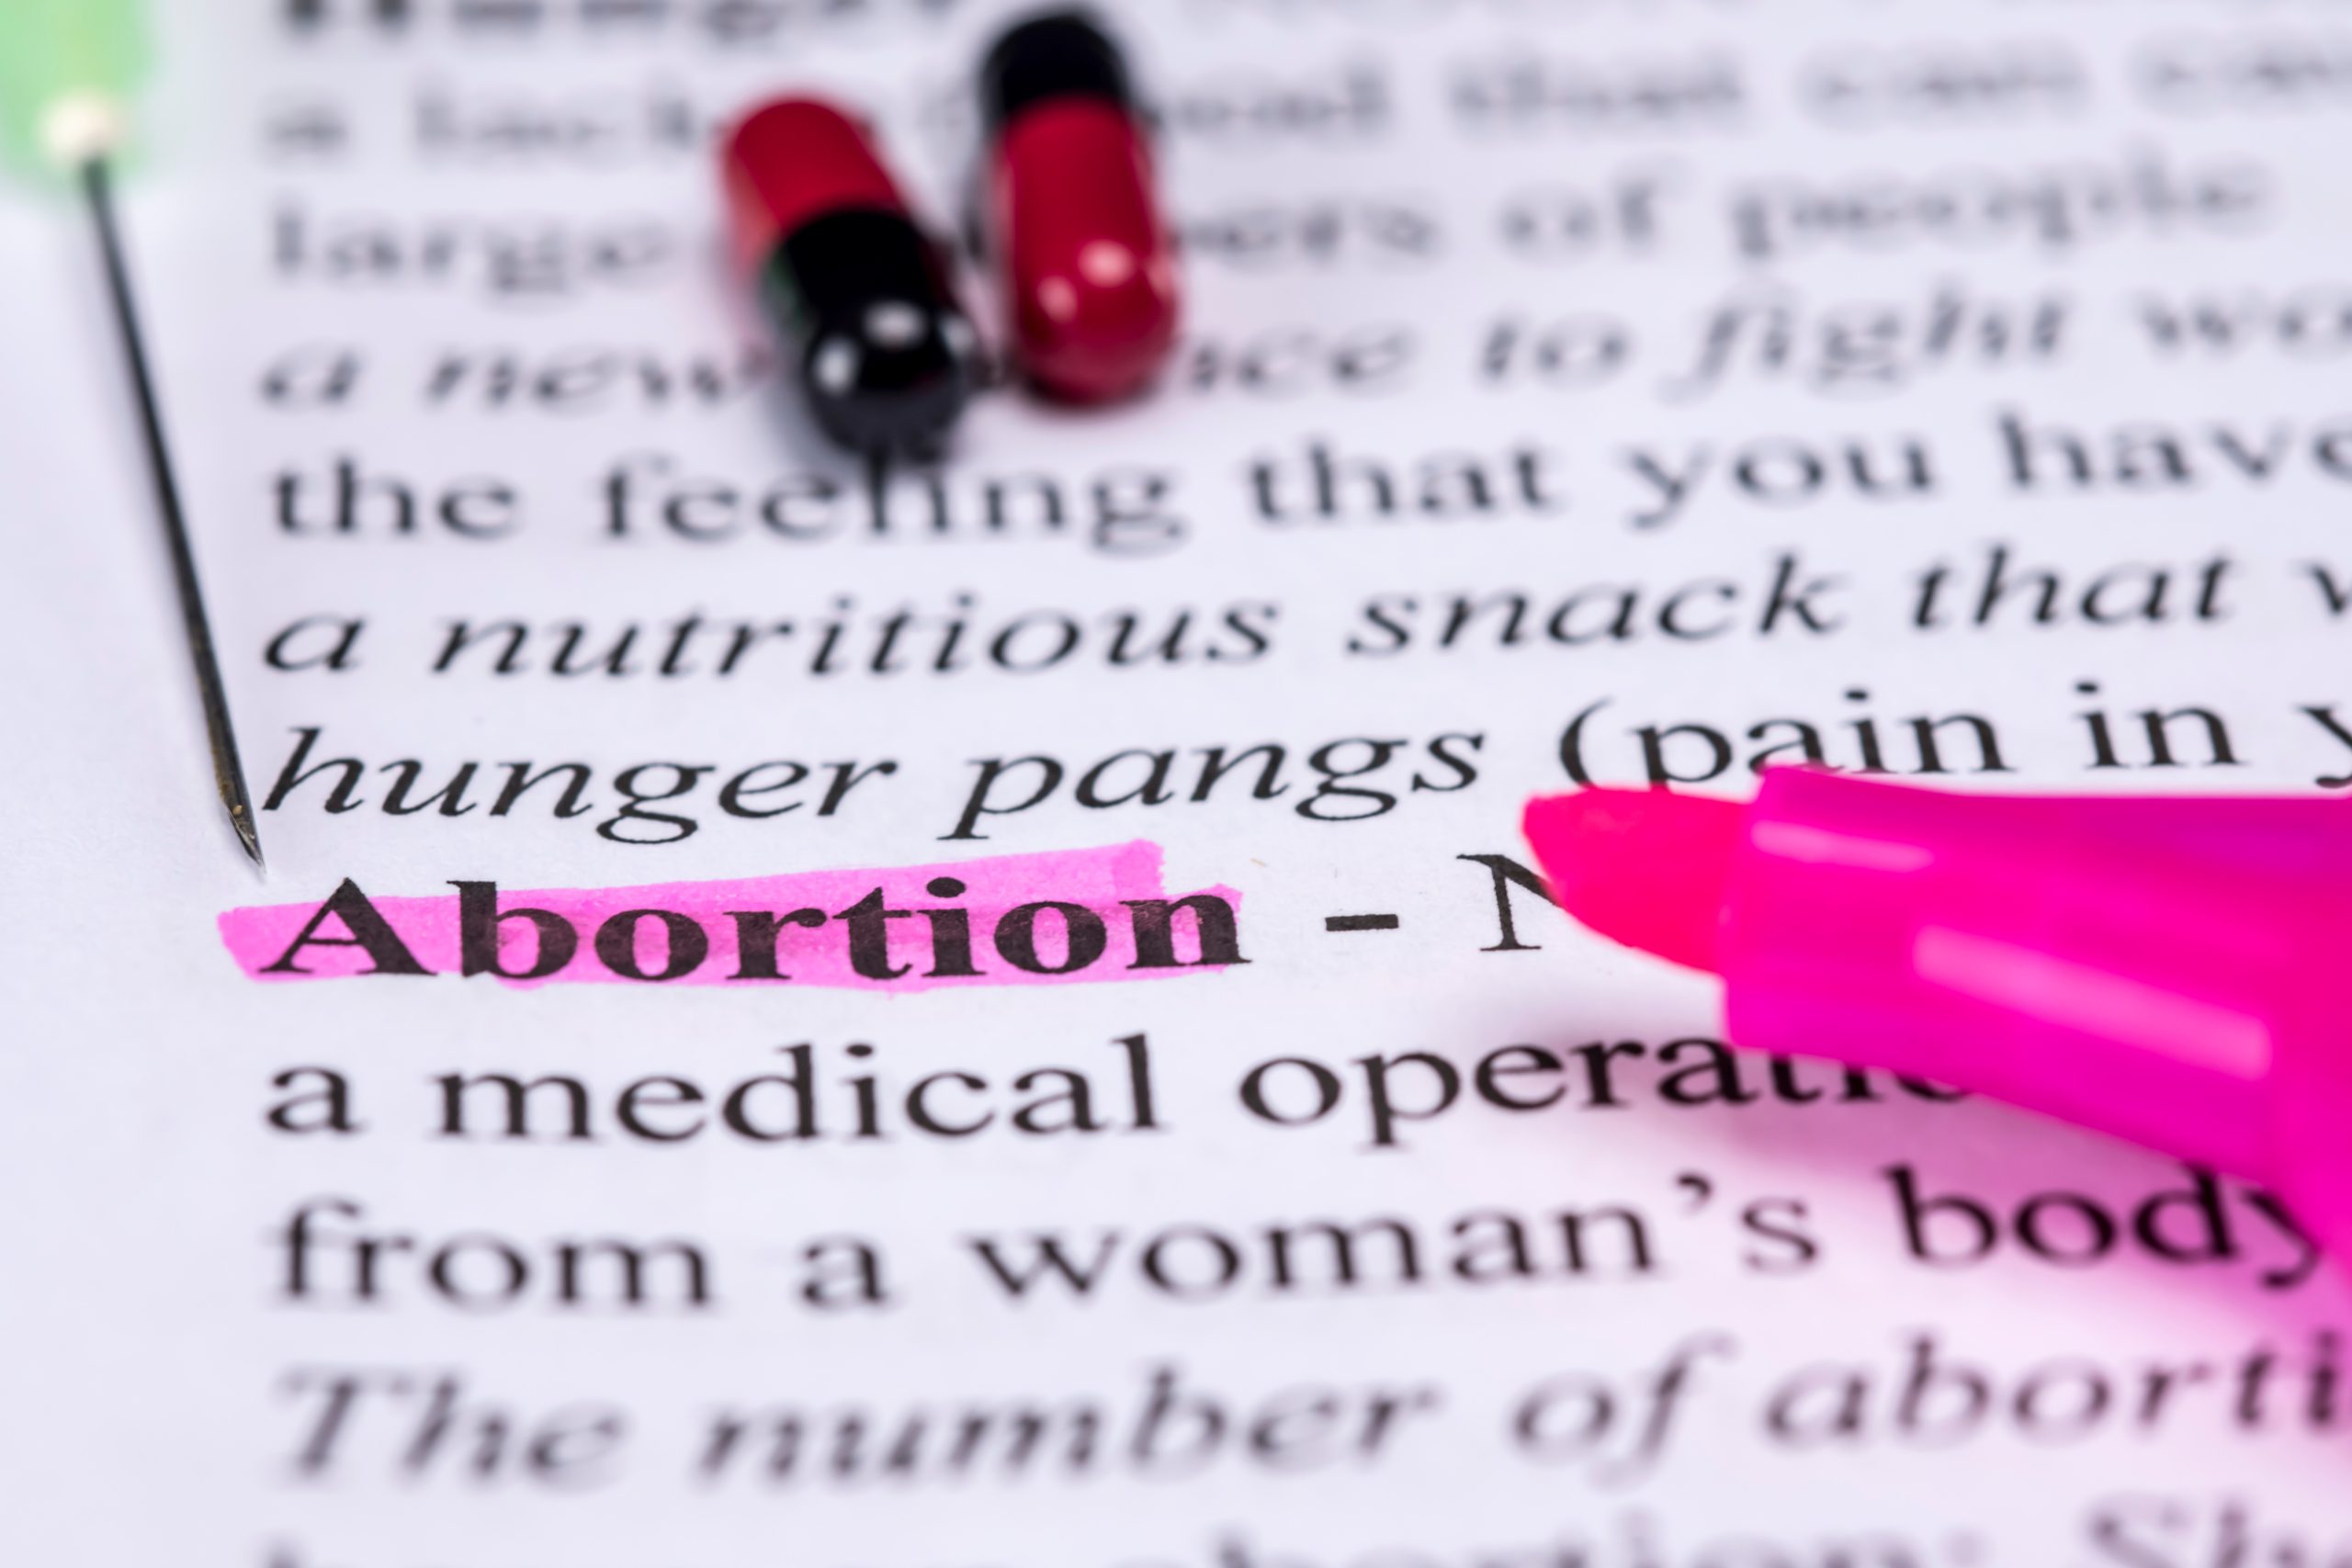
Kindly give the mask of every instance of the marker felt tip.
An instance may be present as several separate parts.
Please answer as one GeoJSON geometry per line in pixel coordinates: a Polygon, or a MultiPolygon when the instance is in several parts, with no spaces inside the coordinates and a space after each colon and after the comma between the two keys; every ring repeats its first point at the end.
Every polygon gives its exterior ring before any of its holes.
{"type": "Polygon", "coordinates": [[[1727,1037],[1746,1048],[1823,1056],[1939,1079],[2208,1164],[2277,1189],[2324,1244],[2352,1259],[2352,801],[2327,798],[1966,796],[1793,768],[1768,772],[1752,804],[1657,791],[1596,789],[1530,802],[1523,828],[1555,893],[1566,911],[1604,935],[1723,978],[1727,1037]]]}

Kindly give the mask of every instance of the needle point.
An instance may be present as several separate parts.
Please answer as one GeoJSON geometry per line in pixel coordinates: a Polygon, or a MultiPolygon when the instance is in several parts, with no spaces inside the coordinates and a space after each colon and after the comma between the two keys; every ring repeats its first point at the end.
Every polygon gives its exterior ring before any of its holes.
{"type": "Polygon", "coordinates": [[[243,847],[259,873],[266,875],[266,867],[256,828],[252,819],[249,808],[241,802],[230,806],[231,820],[243,847]]]}

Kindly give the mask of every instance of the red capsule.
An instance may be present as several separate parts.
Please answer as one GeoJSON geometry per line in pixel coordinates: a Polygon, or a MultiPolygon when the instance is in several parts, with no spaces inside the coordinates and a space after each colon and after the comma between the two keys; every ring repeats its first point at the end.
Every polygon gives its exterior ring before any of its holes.
{"type": "Polygon", "coordinates": [[[814,420],[836,442],[865,452],[929,452],[942,442],[978,380],[978,338],[954,297],[942,252],[915,224],[864,128],[841,111],[814,99],[785,98],[764,105],[743,118],[728,139],[721,159],[738,262],[793,356],[795,373],[814,420]]]}
{"type": "Polygon", "coordinates": [[[1010,30],[992,47],[982,73],[982,105],[989,137],[987,180],[989,241],[1007,297],[1007,321],[1023,371],[1046,392],[1076,402],[1104,401],[1134,392],[1159,368],[1173,345],[1178,326],[1179,291],[1171,237],[1157,208],[1151,153],[1131,93],[1125,63],[1112,41],[1086,17],[1073,12],[1035,18],[1010,30]]]}
{"type": "Polygon", "coordinates": [[[735,258],[745,276],[756,276],[777,243],[812,219],[843,209],[865,209],[904,214],[907,206],[862,128],[843,112],[813,98],[785,98],[769,101],[741,119],[728,137],[721,165],[729,208],[735,258]]]}

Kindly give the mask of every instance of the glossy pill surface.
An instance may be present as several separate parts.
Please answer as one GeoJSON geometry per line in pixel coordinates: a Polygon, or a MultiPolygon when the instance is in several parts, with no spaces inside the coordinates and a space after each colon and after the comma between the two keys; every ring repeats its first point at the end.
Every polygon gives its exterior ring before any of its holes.
{"type": "Polygon", "coordinates": [[[1172,240],[1159,209],[1151,152],[1124,61],[1113,40],[1081,13],[1040,16],[1011,29],[990,49],[981,73],[981,105],[988,135],[985,194],[989,248],[999,273],[1015,357],[1027,378],[1048,393],[1072,401],[1099,402],[1128,395],[1143,385],[1165,360],[1176,339],[1180,297],[1172,240]]]}
{"type": "Polygon", "coordinates": [[[954,298],[943,255],[914,221],[865,128],[840,109],[812,98],[791,97],[768,102],[743,118],[726,141],[722,160],[735,259],[786,345],[811,416],[831,440],[864,453],[925,452],[939,445],[965,405],[978,379],[978,336],[954,298]]]}

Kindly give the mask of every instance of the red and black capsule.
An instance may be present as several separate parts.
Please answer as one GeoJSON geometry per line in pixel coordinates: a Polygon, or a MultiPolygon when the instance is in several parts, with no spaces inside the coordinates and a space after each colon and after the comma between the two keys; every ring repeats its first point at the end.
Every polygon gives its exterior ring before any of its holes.
{"type": "Polygon", "coordinates": [[[1174,343],[1180,310],[1173,243],[1157,202],[1151,151],[1125,61],[1113,40],[1081,11],[1039,16],[1010,28],[990,49],[982,66],[980,97],[987,139],[985,169],[987,239],[1007,295],[1006,319],[1019,366],[1031,380],[1053,395],[1085,403],[1115,399],[1137,389],[1164,361],[1174,343]]]}
{"type": "Polygon", "coordinates": [[[816,423],[833,440],[862,452],[926,451],[937,446],[962,410],[978,378],[978,337],[954,297],[942,252],[915,223],[865,130],[848,115],[817,99],[787,97],[766,103],[740,121],[726,142],[723,167],[738,262],[797,362],[797,378],[816,423]]]}

